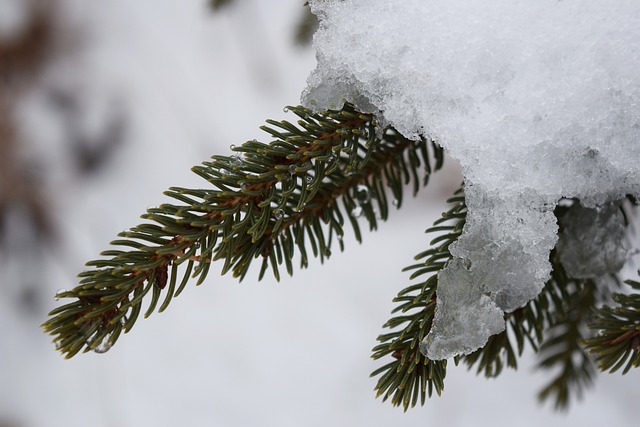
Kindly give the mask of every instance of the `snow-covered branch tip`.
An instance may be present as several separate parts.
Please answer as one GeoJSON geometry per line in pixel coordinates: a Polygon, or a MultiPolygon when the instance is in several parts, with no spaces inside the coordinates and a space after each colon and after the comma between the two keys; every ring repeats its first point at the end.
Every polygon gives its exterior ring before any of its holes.
{"type": "MultiPolygon", "coordinates": [[[[561,240],[550,254],[552,269],[551,276],[538,296],[524,306],[504,315],[507,329],[490,337],[484,346],[473,352],[453,357],[456,366],[461,362],[488,377],[498,376],[505,367],[517,370],[517,362],[528,344],[540,357],[538,368],[552,372],[551,379],[538,394],[539,399],[552,401],[556,409],[566,410],[572,401],[582,396],[584,390],[591,385],[597,369],[587,352],[594,353],[602,371],[615,371],[625,365],[624,373],[640,365],[640,294],[615,294],[612,299],[621,305],[616,308],[595,308],[609,300],[601,285],[608,278],[574,278],[566,271],[560,249],[566,250],[567,235],[563,233],[578,201],[566,200],[554,212],[561,225],[561,240]]],[[[373,359],[392,358],[387,363],[373,372],[371,376],[379,376],[376,388],[377,394],[406,410],[419,402],[423,404],[435,392],[439,395],[443,390],[448,360],[432,360],[428,357],[425,338],[430,333],[437,306],[439,275],[453,258],[450,249],[462,234],[468,213],[463,192],[461,188],[449,202],[453,205],[427,232],[438,235],[430,241],[428,249],[415,257],[420,262],[404,269],[413,271],[410,280],[419,280],[400,292],[394,300],[398,305],[393,311],[394,315],[384,326],[394,331],[378,336],[380,344],[373,349],[373,359]]],[[[627,281],[635,290],[640,289],[640,282],[627,281]]],[[[626,212],[630,205],[620,205],[620,212],[626,212]]]]}

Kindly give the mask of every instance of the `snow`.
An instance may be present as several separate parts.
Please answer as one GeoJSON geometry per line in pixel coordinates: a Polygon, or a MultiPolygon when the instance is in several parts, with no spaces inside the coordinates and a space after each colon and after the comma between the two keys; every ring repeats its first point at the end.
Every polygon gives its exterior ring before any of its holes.
{"type": "MultiPolygon", "coordinates": [[[[302,101],[314,109],[337,107],[347,100],[363,110],[380,113],[381,122],[392,125],[406,136],[427,135],[436,141],[462,165],[469,214],[464,232],[452,250],[456,259],[440,274],[437,306],[433,329],[422,345],[429,358],[441,359],[474,351],[505,326],[498,326],[500,315],[522,306],[537,295],[550,276],[549,254],[559,238],[554,209],[561,198],[577,198],[585,208],[597,209],[640,190],[640,73],[640,3],[633,0],[610,1],[550,0],[493,0],[481,2],[469,0],[411,0],[399,4],[382,0],[314,1],[311,5],[322,21],[314,41],[318,65],[310,76],[302,101]]],[[[626,256],[616,253],[616,266],[626,256]]]]}

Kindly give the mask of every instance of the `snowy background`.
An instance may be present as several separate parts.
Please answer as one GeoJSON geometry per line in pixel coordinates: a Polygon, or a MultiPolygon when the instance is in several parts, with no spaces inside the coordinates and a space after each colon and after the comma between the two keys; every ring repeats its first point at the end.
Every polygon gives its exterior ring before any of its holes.
{"type": "MultiPolygon", "coordinates": [[[[312,49],[294,45],[293,32],[302,14],[301,0],[243,1],[212,14],[203,0],[142,0],[132,1],[60,0],[56,12],[64,33],[58,52],[32,90],[22,96],[17,111],[21,127],[20,157],[33,159],[44,179],[41,188],[55,232],[52,238],[42,243],[15,214],[3,237],[14,239],[0,249],[0,427],[248,426],[447,425],[458,426],[491,424],[497,426],[635,425],[639,373],[600,375],[594,388],[565,415],[537,403],[534,396],[548,376],[533,371],[534,359],[526,355],[518,372],[507,371],[495,380],[486,380],[460,366],[449,368],[444,395],[406,413],[374,398],[374,381],[368,374],[381,364],[370,359],[370,351],[393,306],[390,299],[408,283],[408,275],[400,271],[429,243],[423,232],[445,207],[443,202],[461,180],[459,169],[450,162],[421,193],[374,233],[365,233],[363,246],[348,235],[344,254],[337,253],[323,266],[314,260],[309,268],[277,283],[269,278],[258,284],[253,273],[241,284],[212,270],[202,287],[190,287],[163,313],[142,321],[107,354],[85,354],[65,361],[38,327],[56,303],[52,298],[57,289],[74,287],[76,274],[122,230],[135,224],[142,211],[165,200],[161,192],[170,186],[204,186],[189,169],[215,153],[229,154],[229,145],[265,136],[258,128],[266,118],[289,119],[281,107],[297,103],[315,61],[312,49]],[[77,127],[71,127],[91,144],[111,120],[122,120],[122,141],[93,174],[80,173],[70,160],[69,133],[59,106],[53,109],[51,99],[61,92],[75,95],[77,127]]],[[[0,37],[20,28],[22,0],[0,0],[0,37]]]]}

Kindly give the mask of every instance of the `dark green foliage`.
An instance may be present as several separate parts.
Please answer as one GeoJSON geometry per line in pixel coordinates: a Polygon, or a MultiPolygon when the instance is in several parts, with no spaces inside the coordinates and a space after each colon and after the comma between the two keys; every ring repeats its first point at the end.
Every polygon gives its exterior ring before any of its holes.
{"type": "MultiPolygon", "coordinates": [[[[523,307],[505,315],[507,330],[489,338],[485,346],[470,354],[454,358],[455,363],[463,363],[488,377],[496,377],[506,367],[517,369],[517,358],[522,355],[527,342],[540,356],[539,368],[552,371],[552,379],[538,394],[541,400],[552,399],[556,409],[566,409],[573,398],[581,396],[583,390],[592,384],[596,369],[585,348],[584,339],[594,334],[587,326],[604,294],[598,291],[598,283],[591,279],[577,279],[567,276],[554,249],[549,257],[553,268],[551,278],[538,296],[523,307]]],[[[399,313],[383,326],[397,330],[377,337],[381,343],[373,349],[373,359],[379,359],[390,355],[393,360],[373,372],[372,376],[381,375],[376,386],[377,395],[407,409],[425,401],[434,391],[439,394],[443,390],[447,361],[431,361],[420,353],[418,345],[429,332],[434,314],[439,271],[444,268],[451,257],[448,247],[459,237],[465,222],[466,210],[461,189],[456,197],[448,201],[455,205],[426,232],[441,234],[430,242],[430,249],[415,257],[426,261],[410,266],[404,270],[415,270],[411,277],[420,281],[401,291],[394,301],[398,304],[392,313],[399,313]]],[[[613,299],[622,305],[615,309],[605,307],[597,311],[597,322],[588,326],[592,329],[603,329],[600,337],[587,340],[586,348],[593,352],[599,351],[600,369],[616,371],[626,362],[625,372],[640,365],[640,295],[626,295],[616,294],[613,299]]],[[[555,213],[558,218],[566,212],[567,207],[559,207],[555,213]]],[[[639,290],[640,282],[627,282],[639,290]]]]}
{"type": "Polygon", "coordinates": [[[622,374],[626,373],[633,367],[640,367],[640,282],[629,280],[625,282],[635,293],[627,294],[618,293],[613,295],[613,301],[619,305],[613,307],[605,306],[599,309],[593,321],[589,326],[593,329],[599,331],[599,335],[586,341],[586,346],[590,353],[594,354],[599,367],[603,371],[615,372],[624,367],[622,374]]]}
{"type": "MultiPolygon", "coordinates": [[[[213,261],[219,261],[222,271],[242,280],[257,261],[260,266],[258,280],[270,269],[277,280],[281,269],[292,275],[295,261],[304,269],[312,256],[323,262],[336,246],[343,251],[342,238],[347,222],[360,242],[362,218],[372,231],[389,215],[390,205],[401,206],[406,185],[416,193],[443,161],[443,150],[427,139],[408,140],[391,128],[380,129],[373,115],[362,113],[347,104],[342,109],[314,113],[302,107],[287,107],[299,119],[294,123],[270,120],[261,128],[273,138],[268,144],[253,140],[233,148],[233,156],[216,156],[192,170],[211,185],[206,189],[170,188],[165,194],[176,201],[151,208],[143,216],[146,222],[121,233],[99,260],[90,261],[77,287],[56,296],[72,301],[53,310],[43,328],[52,335],[60,351],[69,358],[81,351],[107,351],[123,333],[130,331],[142,312],[146,318],[155,311],[162,312],[193,278],[197,285],[204,281],[213,261]]],[[[563,409],[593,381],[596,369],[588,353],[594,354],[600,370],[625,373],[640,363],[640,281],[626,282],[636,293],[612,295],[617,307],[603,306],[612,298],[602,291],[604,279],[578,279],[567,276],[555,249],[549,254],[553,273],[540,294],[527,305],[505,315],[507,330],[490,338],[485,346],[473,353],[453,358],[490,378],[499,375],[505,367],[514,369],[527,344],[540,354],[539,368],[551,370],[551,380],[539,393],[540,400],[552,399],[557,409],[563,409]]],[[[420,343],[429,332],[435,311],[438,274],[452,257],[449,248],[461,235],[468,213],[462,188],[448,202],[453,205],[427,232],[437,234],[426,250],[415,257],[419,262],[407,267],[412,284],[398,293],[392,318],[383,326],[391,330],[379,336],[372,357],[386,362],[371,375],[377,377],[377,395],[407,409],[444,390],[447,362],[428,360],[420,351],[420,343]]],[[[629,203],[621,207],[626,223],[632,214],[629,203]]],[[[556,217],[562,217],[568,208],[566,203],[555,210],[556,217]]]]}
{"type": "Polygon", "coordinates": [[[597,285],[592,279],[574,279],[567,276],[555,250],[551,254],[550,259],[553,267],[552,276],[539,295],[525,306],[505,315],[507,330],[490,338],[484,347],[471,354],[458,358],[471,368],[477,364],[477,374],[482,372],[488,377],[494,377],[500,374],[504,366],[517,369],[517,357],[521,355],[527,342],[534,351],[541,353],[538,368],[554,371],[552,379],[538,394],[540,400],[553,400],[556,409],[567,409],[572,397],[581,397],[583,389],[591,385],[595,374],[595,368],[581,343],[589,333],[587,325],[597,302],[597,285]]]}
{"type": "Polygon", "coordinates": [[[120,239],[111,242],[113,248],[102,253],[103,258],[86,263],[92,268],[80,274],[80,285],[73,290],[60,293],[58,297],[73,301],[52,311],[51,318],[42,326],[52,335],[60,350],[69,358],[80,352],[113,346],[121,333],[130,331],[142,311],[143,300],[148,300],[143,316],[166,309],[172,298],[180,294],[192,277],[198,285],[204,281],[213,261],[222,262],[222,273],[230,272],[242,281],[255,259],[260,261],[259,280],[270,267],[275,277],[279,279],[281,266],[292,275],[294,257],[299,257],[301,268],[307,267],[311,255],[325,261],[336,243],[342,251],[345,217],[360,242],[361,238],[359,219],[364,218],[372,229],[389,215],[389,196],[400,205],[405,185],[412,183],[414,194],[428,179],[433,167],[440,168],[443,150],[425,139],[414,141],[404,138],[391,128],[379,129],[372,114],[363,114],[346,105],[343,109],[316,114],[302,107],[288,107],[299,119],[296,124],[270,120],[261,128],[275,139],[268,144],[253,140],[233,148],[234,156],[216,156],[192,170],[211,184],[211,189],[172,188],[164,193],[178,202],[149,209],[142,217],[148,221],[119,234],[120,239]]]}
{"type": "Polygon", "coordinates": [[[555,258],[555,250],[552,254],[553,271],[551,280],[547,285],[551,290],[543,294],[550,298],[550,318],[549,327],[545,332],[545,339],[540,349],[541,361],[538,366],[543,369],[556,371],[552,379],[538,394],[540,400],[553,399],[556,409],[567,409],[573,394],[581,398],[582,390],[591,385],[595,374],[595,368],[582,344],[588,333],[587,324],[595,308],[597,300],[597,285],[595,281],[590,279],[573,279],[567,276],[562,265],[555,258]]]}
{"type": "Polygon", "coordinates": [[[466,219],[466,207],[461,189],[454,198],[447,200],[454,205],[426,233],[443,233],[430,243],[431,248],[417,255],[415,259],[424,261],[406,268],[412,271],[411,280],[420,278],[420,282],[403,289],[393,301],[398,304],[392,313],[398,313],[383,326],[392,329],[404,327],[398,330],[378,336],[380,344],[373,349],[373,358],[378,359],[391,355],[393,360],[372,373],[371,377],[380,375],[376,386],[377,396],[383,396],[383,400],[390,398],[393,405],[402,405],[405,410],[416,405],[419,400],[423,405],[427,395],[431,396],[434,391],[439,395],[443,390],[447,362],[427,359],[419,350],[419,344],[429,332],[435,311],[436,302],[437,274],[451,258],[449,247],[460,235],[466,219]]]}
{"type": "MultiPolygon", "coordinates": [[[[549,305],[545,343],[542,346],[540,368],[555,372],[551,380],[537,395],[542,400],[552,399],[556,409],[566,410],[573,396],[580,398],[584,389],[592,385],[596,374],[596,367],[589,353],[602,352],[602,357],[609,361],[627,357],[629,352],[623,353],[621,347],[611,346],[612,337],[601,337],[593,338],[601,327],[599,322],[592,323],[593,319],[603,319],[610,311],[609,307],[596,308],[611,299],[606,290],[607,280],[620,284],[617,276],[604,277],[597,279],[580,279],[572,278],[567,275],[554,250],[550,259],[553,268],[551,279],[542,295],[546,295],[549,305]]],[[[632,206],[637,204],[632,196],[627,196],[627,202],[620,205],[626,226],[630,224],[629,219],[632,215],[632,206]]],[[[616,325],[628,331],[633,319],[623,317],[616,325]]],[[[557,207],[555,213],[558,218],[565,214],[569,206],[557,207]]],[[[600,363],[600,370],[605,371],[612,366],[606,363],[600,363]]],[[[636,319],[636,325],[640,324],[640,313],[636,319]]],[[[612,299],[617,300],[622,297],[615,294],[612,299]]],[[[631,308],[634,304],[624,305],[631,308]]],[[[637,306],[636,313],[640,312],[637,306]]],[[[636,366],[640,363],[638,358],[636,366]]]]}

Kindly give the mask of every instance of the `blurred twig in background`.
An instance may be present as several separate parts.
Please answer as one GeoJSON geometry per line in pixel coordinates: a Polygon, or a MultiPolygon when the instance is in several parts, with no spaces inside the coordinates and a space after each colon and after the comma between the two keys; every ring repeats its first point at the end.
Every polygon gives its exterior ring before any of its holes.
{"type": "Polygon", "coordinates": [[[49,195],[48,184],[51,171],[46,166],[46,150],[54,137],[48,134],[36,143],[28,131],[35,125],[23,117],[23,106],[31,94],[52,92],[45,97],[51,102],[46,106],[60,125],[65,147],[63,151],[73,166],[70,170],[82,176],[98,171],[123,140],[126,121],[123,111],[108,112],[97,131],[88,131],[84,125],[86,113],[82,102],[83,92],[71,87],[48,88],[47,77],[56,62],[69,60],[67,54],[78,47],[69,38],[62,19],[62,3],[56,0],[15,1],[13,5],[22,13],[23,19],[16,21],[15,30],[0,34],[0,255],[10,268],[5,268],[0,282],[28,311],[35,311],[39,303],[39,280],[23,274],[13,274],[12,271],[33,271],[28,266],[44,256],[44,248],[54,242],[55,228],[53,217],[55,196],[49,195]]]}
{"type": "MultiPolygon", "coordinates": [[[[316,16],[311,11],[307,2],[305,2],[298,21],[294,28],[294,41],[301,46],[307,46],[312,42],[313,35],[318,27],[318,21],[316,16]]],[[[209,0],[209,6],[214,12],[225,8],[234,4],[237,0],[209,0]]]]}
{"type": "Polygon", "coordinates": [[[317,29],[319,24],[316,15],[313,14],[306,3],[301,14],[300,19],[295,29],[295,42],[301,46],[307,46],[311,43],[313,36],[317,29]]]}
{"type": "Polygon", "coordinates": [[[52,49],[53,38],[52,3],[48,3],[48,7],[39,2],[31,1],[28,21],[23,29],[11,37],[0,39],[0,241],[3,237],[2,226],[11,208],[19,207],[25,210],[29,221],[41,237],[50,236],[52,231],[46,208],[46,198],[41,192],[37,180],[27,172],[28,169],[19,158],[20,131],[16,116],[16,111],[21,95],[32,87],[41,75],[46,64],[48,55],[52,49]]]}

